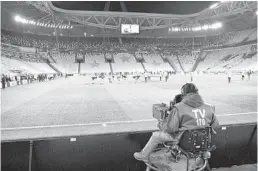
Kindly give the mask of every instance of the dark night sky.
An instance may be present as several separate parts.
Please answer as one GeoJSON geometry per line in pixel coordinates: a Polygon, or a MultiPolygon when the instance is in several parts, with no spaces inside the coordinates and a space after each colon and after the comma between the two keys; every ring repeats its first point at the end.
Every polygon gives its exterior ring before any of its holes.
{"type": "MultiPolygon", "coordinates": [[[[212,4],[217,2],[215,1],[148,1],[124,1],[126,6],[128,10],[128,12],[140,12],[153,13],[174,14],[191,14],[199,12],[204,9],[210,6],[212,4]]],[[[56,1],[51,2],[57,7],[64,9],[73,10],[78,10],[99,11],[103,11],[105,5],[105,1],[62,1],[64,2],[56,1]]],[[[109,11],[122,11],[119,1],[111,1],[109,11]]]]}

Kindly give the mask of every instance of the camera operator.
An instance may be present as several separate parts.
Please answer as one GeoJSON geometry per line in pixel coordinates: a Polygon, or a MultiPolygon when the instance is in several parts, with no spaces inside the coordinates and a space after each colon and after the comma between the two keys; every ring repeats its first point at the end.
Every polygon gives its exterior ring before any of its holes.
{"type": "MultiPolygon", "coordinates": [[[[184,130],[192,129],[200,127],[204,127],[209,126],[216,128],[220,125],[215,115],[215,107],[204,103],[202,97],[198,94],[198,90],[196,86],[192,83],[187,83],[182,86],[181,90],[182,96],[182,101],[174,105],[168,115],[163,121],[159,121],[158,126],[161,131],[153,132],[153,133],[150,139],[144,148],[139,152],[134,153],[134,157],[138,160],[148,162],[150,153],[158,146],[156,145],[169,141],[174,141],[178,143],[182,135],[184,130]]],[[[174,98],[174,103],[180,101],[180,97],[179,95],[174,98]]]]}

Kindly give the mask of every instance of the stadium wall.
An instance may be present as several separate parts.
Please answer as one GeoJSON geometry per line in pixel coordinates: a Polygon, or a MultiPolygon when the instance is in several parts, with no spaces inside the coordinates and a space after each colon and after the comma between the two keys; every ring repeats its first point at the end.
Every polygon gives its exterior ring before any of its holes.
{"type": "MultiPolygon", "coordinates": [[[[9,142],[2,142],[1,145],[2,155],[1,162],[3,171],[43,171],[47,170],[62,171],[70,170],[79,171],[91,170],[106,171],[127,171],[131,170],[136,171],[142,171],[146,169],[146,167],[143,162],[136,161],[133,157],[133,153],[143,148],[151,135],[151,131],[144,131],[142,132],[138,132],[116,133],[91,135],[71,137],[65,137],[44,139],[26,140],[20,140],[9,142]]],[[[257,123],[244,123],[246,124],[223,125],[218,131],[213,141],[217,148],[212,154],[210,161],[211,168],[226,167],[235,165],[250,164],[257,163],[257,123]]]]}

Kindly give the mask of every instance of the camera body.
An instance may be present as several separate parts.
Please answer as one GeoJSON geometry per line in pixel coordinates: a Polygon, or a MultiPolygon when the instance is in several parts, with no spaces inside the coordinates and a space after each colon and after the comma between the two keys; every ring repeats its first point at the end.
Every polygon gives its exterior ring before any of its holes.
{"type": "Polygon", "coordinates": [[[179,94],[174,97],[173,101],[170,101],[170,105],[168,107],[165,103],[157,104],[153,104],[152,109],[153,113],[153,117],[158,120],[165,120],[168,115],[169,115],[169,111],[171,111],[173,109],[174,105],[182,101],[183,98],[182,94],[179,94]]]}
{"type": "Polygon", "coordinates": [[[153,104],[152,110],[153,112],[153,117],[158,120],[163,120],[168,116],[168,112],[170,108],[170,107],[163,103],[159,104],[153,104]]]}

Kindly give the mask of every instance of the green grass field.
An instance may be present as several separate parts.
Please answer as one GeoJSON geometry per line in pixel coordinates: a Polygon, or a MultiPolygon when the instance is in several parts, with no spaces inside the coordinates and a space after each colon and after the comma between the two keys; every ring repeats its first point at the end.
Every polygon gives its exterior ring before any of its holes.
{"type": "MultiPolygon", "coordinates": [[[[77,76],[79,77],[72,77],[67,80],[63,79],[42,83],[37,83],[15,87],[8,88],[1,91],[2,95],[2,113],[1,117],[2,121],[2,128],[32,127],[56,125],[66,125],[109,122],[130,121],[152,119],[152,104],[163,102],[167,103],[172,100],[174,95],[180,93],[180,89],[183,84],[189,81],[189,76],[172,76],[168,82],[154,80],[144,83],[142,79],[137,85],[133,81],[110,84],[106,83],[102,85],[96,83],[94,86],[87,77],[77,76]]],[[[199,89],[199,92],[207,103],[212,104],[216,106],[216,114],[220,115],[253,112],[257,112],[257,79],[254,75],[250,81],[246,80],[242,81],[239,76],[232,77],[232,83],[228,84],[227,79],[224,75],[206,75],[204,76],[198,76],[194,77],[194,82],[199,89]]]]}

